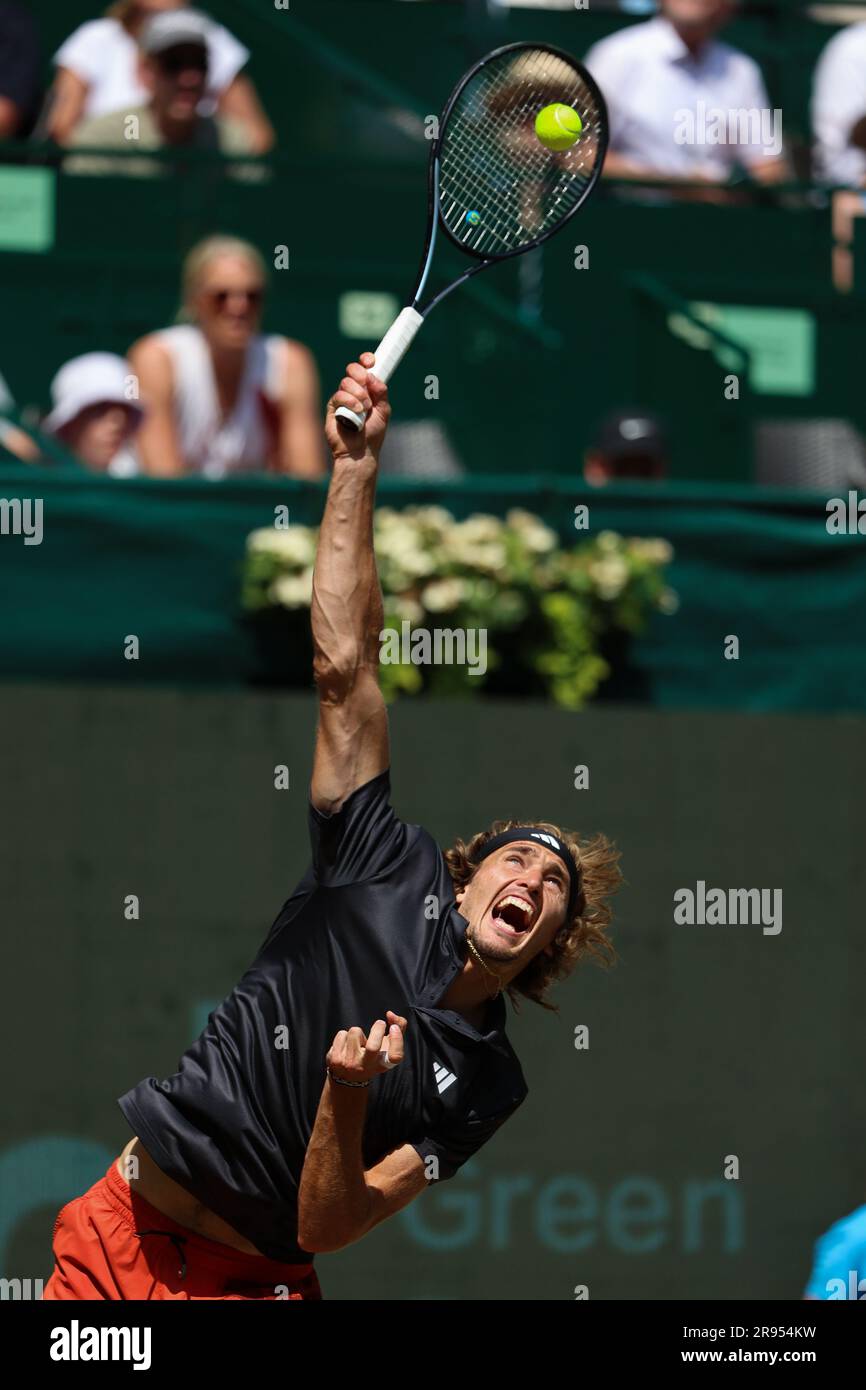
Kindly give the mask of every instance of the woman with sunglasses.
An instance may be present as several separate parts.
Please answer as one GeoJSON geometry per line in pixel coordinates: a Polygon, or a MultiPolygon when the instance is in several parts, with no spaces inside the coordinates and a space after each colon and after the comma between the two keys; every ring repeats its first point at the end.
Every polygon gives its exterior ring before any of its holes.
{"type": "Polygon", "coordinates": [[[301,343],[259,331],[266,276],[265,263],[254,247],[236,238],[216,236],[199,243],[187,256],[183,270],[183,322],[144,337],[128,353],[148,413],[135,443],[142,471],[153,476],[201,475],[215,479],[238,474],[269,470],[303,478],[317,478],[326,472],[321,442],[319,382],[313,356],[301,343]]]}
{"type": "MultiPolygon", "coordinates": [[[[80,122],[118,109],[135,107],[145,101],[148,94],[142,83],[138,61],[138,42],[145,24],[156,14],[184,8],[184,0],[120,0],[110,6],[103,17],[83,23],[68,37],[53,58],[58,73],[50,93],[45,126],[47,135],[61,144],[68,144],[80,122]]],[[[242,71],[251,54],[224,26],[210,20],[208,39],[208,93],[202,105],[202,114],[215,114],[234,120],[244,128],[251,154],[265,154],[274,144],[274,132],[263,109],[252,81],[242,71]]]]}

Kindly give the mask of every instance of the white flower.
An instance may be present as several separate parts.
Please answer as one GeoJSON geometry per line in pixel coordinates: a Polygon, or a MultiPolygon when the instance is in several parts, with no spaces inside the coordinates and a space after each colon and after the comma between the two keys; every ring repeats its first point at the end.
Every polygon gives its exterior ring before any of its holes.
{"type": "Polygon", "coordinates": [[[299,566],[307,566],[312,564],[315,557],[315,534],[311,527],[294,526],[287,529],[263,528],[255,531],[248,537],[247,545],[250,550],[272,554],[284,563],[299,566]]]}
{"type": "Polygon", "coordinates": [[[375,547],[377,557],[385,570],[390,566],[399,571],[402,577],[402,584],[413,578],[424,578],[436,572],[438,565],[436,558],[424,547],[417,536],[412,533],[397,530],[376,536],[375,547]]]}
{"type": "Polygon", "coordinates": [[[628,578],[628,567],[624,561],[615,557],[609,557],[592,563],[588,568],[588,574],[595,584],[600,598],[606,601],[611,601],[619,596],[628,578]]]}
{"type": "Polygon", "coordinates": [[[631,549],[641,558],[651,563],[662,565],[670,563],[673,557],[673,549],[669,542],[660,538],[649,538],[645,539],[635,539],[630,544],[631,549]]]}
{"type": "Polygon", "coordinates": [[[283,575],[274,580],[269,589],[269,596],[273,602],[284,608],[293,609],[310,606],[312,591],[313,568],[309,567],[299,575],[283,575]]]}
{"type": "Polygon", "coordinates": [[[387,599],[385,605],[388,615],[392,615],[402,621],[407,620],[413,624],[420,623],[424,615],[424,609],[416,600],[408,596],[392,596],[387,599]]]}
{"type": "Polygon", "coordinates": [[[247,537],[247,550],[266,550],[270,548],[270,542],[274,532],[274,528],[269,527],[267,528],[260,528],[250,533],[247,537]]]}
{"type": "Polygon", "coordinates": [[[453,532],[443,538],[442,551],[442,558],[447,561],[461,564],[472,565],[475,550],[474,545],[464,545],[457,533],[453,532]]]}
{"type": "Polygon", "coordinates": [[[473,515],[455,526],[452,532],[460,541],[467,544],[497,541],[501,536],[503,528],[503,523],[498,517],[491,515],[478,513],[473,515]]]}
{"type": "Polygon", "coordinates": [[[506,516],[506,524],[517,533],[528,549],[536,554],[548,553],[557,547],[557,535],[536,516],[522,509],[511,509],[506,516]]]}
{"type": "Polygon", "coordinates": [[[679,597],[675,590],[668,587],[662,591],[659,600],[659,608],[662,613],[669,614],[673,614],[679,609],[680,603],[679,597]]]}
{"type": "Polygon", "coordinates": [[[426,586],[421,595],[422,603],[428,612],[440,612],[453,611],[466,595],[467,589],[465,582],[458,578],[449,577],[434,581],[426,586]]]}
{"type": "Polygon", "coordinates": [[[506,551],[503,545],[495,542],[491,542],[486,544],[475,546],[469,563],[476,569],[489,573],[499,574],[504,570],[506,563],[506,551]]]}
{"type": "Polygon", "coordinates": [[[402,556],[400,562],[406,573],[413,577],[426,577],[437,572],[437,563],[431,555],[420,549],[413,549],[402,556]]]}
{"type": "Polygon", "coordinates": [[[377,554],[397,560],[401,563],[406,555],[414,553],[417,549],[417,542],[413,534],[403,528],[393,529],[388,528],[383,532],[376,533],[374,543],[377,554]]]}
{"type": "Polygon", "coordinates": [[[600,533],[597,539],[597,546],[600,551],[611,553],[620,549],[622,542],[621,537],[615,532],[607,530],[600,533]]]}
{"type": "Polygon", "coordinates": [[[452,533],[443,538],[442,551],[444,559],[464,565],[468,568],[489,573],[497,573],[504,568],[506,561],[506,550],[500,540],[492,538],[481,540],[473,534],[468,534],[458,525],[452,533]]]}
{"type": "Polygon", "coordinates": [[[395,543],[398,537],[407,542],[417,537],[418,528],[411,509],[402,512],[398,512],[391,508],[383,507],[375,512],[374,519],[374,534],[377,544],[380,538],[389,543],[395,543]]]}
{"type": "Polygon", "coordinates": [[[433,505],[428,506],[420,507],[413,510],[414,519],[417,525],[423,529],[436,531],[442,533],[454,526],[454,518],[445,508],[433,505]]]}

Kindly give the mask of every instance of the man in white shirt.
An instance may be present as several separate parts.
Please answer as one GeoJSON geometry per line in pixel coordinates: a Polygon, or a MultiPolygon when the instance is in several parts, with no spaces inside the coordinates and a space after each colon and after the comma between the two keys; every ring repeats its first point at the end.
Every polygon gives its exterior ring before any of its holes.
{"type": "Polygon", "coordinates": [[[815,136],[814,159],[816,176],[821,182],[857,187],[866,184],[866,23],[857,23],[836,34],[825,47],[815,70],[813,92],[812,123],[815,136]]]}
{"type": "MultiPolygon", "coordinates": [[[[45,133],[61,145],[69,143],[80,122],[144,103],[150,94],[140,78],[138,42],[144,27],[157,15],[175,14],[185,9],[184,0],[116,0],[104,17],[84,22],[65,41],[53,58],[58,72],[50,94],[45,133]]],[[[200,105],[201,115],[219,115],[237,122],[246,129],[251,154],[266,153],[274,144],[274,132],[260,103],[254,85],[244,70],[251,53],[229,31],[212,20],[208,20],[208,89],[200,105]]]]}
{"type": "Polygon", "coordinates": [[[736,8],[736,0],[661,0],[659,16],[611,35],[594,45],[583,60],[605,95],[610,115],[610,145],[604,167],[608,176],[680,180],[718,184],[725,182],[739,165],[760,182],[776,182],[786,177],[782,150],[781,112],[772,110],[759,68],[750,57],[715,39],[736,8]]]}
{"type": "MultiPolygon", "coordinates": [[[[210,20],[192,10],[184,9],[153,15],[139,36],[139,73],[150,98],[145,102],[81,121],[70,139],[72,148],[85,150],[116,149],[121,152],[118,157],[85,154],[65,160],[65,172],[77,174],[128,174],[150,178],[173,172],[172,166],[149,160],[128,160],[129,152],[161,149],[221,151],[225,155],[251,153],[248,133],[241,124],[228,118],[201,115],[200,103],[207,86],[210,20]]],[[[232,170],[233,176],[246,177],[248,170],[232,170]]]]}

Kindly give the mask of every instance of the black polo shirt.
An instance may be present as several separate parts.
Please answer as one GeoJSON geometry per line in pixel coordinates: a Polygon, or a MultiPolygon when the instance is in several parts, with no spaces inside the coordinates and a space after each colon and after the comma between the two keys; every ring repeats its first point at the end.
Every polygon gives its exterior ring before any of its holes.
{"type": "Polygon", "coordinates": [[[295,1263],[312,1257],[297,1245],[297,1189],[325,1078],[325,1057],[337,1032],[357,1025],[366,1031],[390,1009],[408,1018],[404,1060],[369,1086],[362,1159],[368,1168],[408,1141],[424,1159],[437,1159],[439,1180],[452,1177],[527,1097],[527,1084],[504,1030],[506,1007],[502,995],[489,1005],[484,1031],[479,1032],[460,1014],[436,1006],[464,965],[466,920],[457,910],[450,876],[439,847],[423,828],[402,822],[390,807],[390,779],[387,771],[355,790],[333,817],[308,807],[313,863],[280,912],[254,962],[167,1079],[145,1078],[118,1101],[126,1118],[160,1168],[271,1258],[295,1263]]]}

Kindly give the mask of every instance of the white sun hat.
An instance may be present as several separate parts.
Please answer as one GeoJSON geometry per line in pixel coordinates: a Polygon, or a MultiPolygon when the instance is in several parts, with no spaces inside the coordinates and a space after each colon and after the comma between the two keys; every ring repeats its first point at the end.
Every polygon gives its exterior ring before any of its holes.
{"type": "Polygon", "coordinates": [[[143,52],[152,57],[177,46],[193,45],[207,49],[209,39],[215,26],[208,16],[190,7],[154,14],[145,24],[139,40],[139,45],[143,52]]]}
{"type": "Polygon", "coordinates": [[[136,430],[142,421],[144,412],[139,402],[129,398],[128,391],[133,374],[128,362],[118,355],[105,352],[91,352],[72,359],[59,369],[51,384],[52,410],[40,426],[45,433],[54,434],[77,417],[82,411],[95,404],[114,403],[123,405],[132,413],[136,430]]]}

